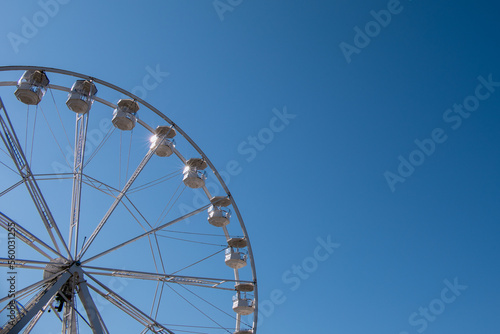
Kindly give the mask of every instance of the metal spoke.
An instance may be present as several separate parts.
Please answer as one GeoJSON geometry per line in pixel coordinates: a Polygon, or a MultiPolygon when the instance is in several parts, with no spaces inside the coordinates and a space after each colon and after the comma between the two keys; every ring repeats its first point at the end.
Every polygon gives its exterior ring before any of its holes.
{"type": "Polygon", "coordinates": [[[59,257],[63,257],[61,254],[46,244],[34,235],[17,223],[1,212],[0,213],[0,226],[10,233],[11,226],[15,232],[15,236],[44,256],[50,259],[53,258],[50,256],[34,244],[36,242],[47,249],[55,254],[59,257]]]}
{"type": "Polygon", "coordinates": [[[81,263],[84,264],[89,262],[109,253],[129,244],[158,231],[164,228],[172,225],[176,223],[184,220],[194,215],[207,209],[210,204],[208,204],[194,211],[183,216],[173,220],[160,226],[131,239],[120,244],[90,258],[81,263]]]}
{"type": "Polygon", "coordinates": [[[77,257],[80,260],[97,236],[107,221],[129,189],[142,171],[145,167],[155,152],[158,145],[159,145],[160,140],[157,145],[149,150],[141,162],[123,188],[101,221],[91,235],[87,241],[83,246],[80,252],[77,257]]]}
{"type": "Polygon", "coordinates": [[[54,229],[65,249],[70,257],[72,257],[48,206],[36,181],[31,171],[31,170],[11,122],[1,99],[0,100],[0,110],[3,111],[3,117],[0,113],[0,123],[1,127],[0,136],[10,154],[12,159],[16,166],[21,177],[26,180],[25,184],[30,195],[49,234],[54,245],[60,254],[60,250],[58,244],[51,230],[54,229]]]}
{"type": "Polygon", "coordinates": [[[175,334],[173,332],[162,325],[142,311],[129,302],[118,294],[102,283],[93,276],[86,273],[86,275],[90,278],[103,289],[107,291],[107,294],[104,294],[93,286],[88,284],[89,287],[111,302],[138,321],[150,328],[156,327],[164,330],[171,334],[175,334]],[[134,313],[137,316],[133,316],[134,313]]]}
{"type": "Polygon", "coordinates": [[[165,274],[150,272],[139,271],[110,268],[87,266],[83,265],[84,272],[97,275],[137,279],[141,279],[171,283],[213,288],[224,290],[234,291],[234,286],[230,288],[222,286],[223,285],[238,283],[246,283],[250,284],[253,282],[222,278],[212,278],[165,274]],[[90,270],[98,270],[96,271],[88,271],[90,270]]]}
{"type": "Polygon", "coordinates": [[[19,181],[5,190],[0,193],[0,197],[4,196],[4,195],[18,187],[20,185],[24,183],[26,181],[23,179],[19,181]]]}
{"type": "MultiPolygon", "coordinates": [[[[16,259],[15,262],[15,267],[25,266],[27,264],[48,265],[51,262],[43,261],[32,260],[22,259],[16,259]]],[[[9,259],[7,258],[0,258],[0,267],[7,267],[11,264],[9,264],[9,259]]],[[[34,267],[37,269],[44,269],[44,267],[34,267]]]]}
{"type": "Polygon", "coordinates": [[[75,137],[74,157],[73,174],[72,199],[70,224],[69,245],[70,250],[76,257],[78,249],[79,223],[80,217],[81,198],[82,186],[82,177],[87,130],[89,117],[87,112],[84,115],[76,114],[75,137]]]}
{"type": "Polygon", "coordinates": [[[120,301],[115,299],[114,296],[104,292],[95,287],[91,284],[87,284],[89,288],[96,292],[98,294],[105,299],[122,311],[138,322],[145,326],[146,328],[150,327],[150,324],[142,318],[136,313],[133,312],[125,307],[120,301]]]}

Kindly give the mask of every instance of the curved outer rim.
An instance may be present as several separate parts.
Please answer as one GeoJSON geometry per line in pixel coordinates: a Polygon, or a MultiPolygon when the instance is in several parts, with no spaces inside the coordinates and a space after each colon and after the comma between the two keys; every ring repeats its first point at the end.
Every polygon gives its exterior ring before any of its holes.
{"type": "Polygon", "coordinates": [[[254,285],[254,294],[255,306],[254,315],[253,332],[257,333],[258,311],[258,289],[254,259],[250,240],[245,226],[239,210],[233,197],[224,181],[215,167],[210,160],[194,141],[175,123],[153,106],[147,102],[133,94],[117,86],[103,80],[76,72],[55,68],[39,66],[30,66],[17,65],[13,66],[0,66],[0,72],[13,71],[39,70],[47,72],[61,74],[86,79],[92,80],[97,83],[119,92],[131,98],[136,100],[141,104],[145,106],[167,122],[173,127],[191,144],[207,163],[222,186],[227,195],[230,199],[233,206],[233,209],[237,216],[244,235],[247,240],[247,244],[248,254],[251,260],[252,278],[254,285]]]}

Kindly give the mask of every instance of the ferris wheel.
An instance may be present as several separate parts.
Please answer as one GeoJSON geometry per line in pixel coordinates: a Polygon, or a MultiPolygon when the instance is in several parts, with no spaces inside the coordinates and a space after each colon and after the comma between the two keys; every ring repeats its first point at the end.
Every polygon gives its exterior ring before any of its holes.
{"type": "Polygon", "coordinates": [[[60,69],[28,66],[0,67],[0,264],[4,291],[0,291],[0,333],[225,333],[248,334],[257,333],[257,282],[250,240],[238,208],[221,175],[195,142],[165,114],[134,94],[97,78],[60,69]]]}

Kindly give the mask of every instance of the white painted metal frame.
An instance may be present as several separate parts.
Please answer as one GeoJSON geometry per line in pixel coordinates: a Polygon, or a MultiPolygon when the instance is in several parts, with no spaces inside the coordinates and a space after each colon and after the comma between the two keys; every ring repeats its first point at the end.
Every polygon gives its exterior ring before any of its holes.
{"type": "MultiPolygon", "coordinates": [[[[0,71],[40,70],[89,80],[114,90],[129,97],[156,114],[173,127],[200,155],[207,163],[231,202],[234,211],[246,239],[252,277],[252,281],[240,281],[238,269],[234,270],[234,280],[173,275],[88,266],[89,262],[206,210],[209,204],[150,230],[88,259],[83,257],[119,203],[127,196],[127,192],[153,155],[157,147],[150,149],[123,188],[119,191],[86,175],[84,171],[84,156],[89,114],[78,115],[76,123],[73,173],[67,176],[73,179],[69,247],[64,240],[37,183],[37,179],[50,179],[57,176],[51,174],[37,175],[33,174],[3,104],[0,99],[0,136],[9,152],[22,180],[0,193],[0,197],[24,183],[28,190],[53,243],[52,247],[0,211],[0,226],[7,230],[8,223],[16,225],[19,239],[45,257],[49,259],[53,258],[50,254],[67,259],[72,265],[57,278],[43,280],[18,292],[20,293],[37,287],[45,287],[39,294],[39,300],[28,308],[27,315],[21,318],[10,332],[17,333],[29,323],[25,330],[28,334],[45,310],[52,307],[52,302],[61,289],[74,275],[78,276],[78,294],[87,313],[93,333],[108,333],[104,321],[99,313],[90,293],[89,289],[102,296],[133,318],[157,333],[174,333],[140,310],[96,279],[93,275],[124,277],[145,280],[152,280],[164,283],[179,284],[226,290],[234,290],[234,283],[250,283],[254,284],[255,308],[252,327],[254,334],[257,330],[258,296],[256,274],[251,245],[242,217],[230,192],[220,175],[209,159],[198,146],[181,128],[162,113],[144,100],[116,86],[101,80],[78,73],[52,68],[28,66],[0,66],[0,71]],[[108,211],[82,248],[78,252],[78,237],[82,182],[109,194],[113,191],[118,194],[108,211]],[[86,282],[86,277],[90,278],[96,285],[86,282]],[[67,255],[63,257],[60,245],[67,255]],[[101,189],[102,185],[106,190],[101,189]]],[[[63,333],[76,333],[76,314],[72,302],[67,300],[64,315],[70,319],[63,328],[63,333]]],[[[43,270],[48,262],[28,260],[18,260],[16,264],[28,269],[43,270]]],[[[94,100],[112,108],[116,108],[115,104],[95,96],[94,100]]],[[[153,134],[154,128],[138,118],[137,122],[153,134]]],[[[49,88],[69,92],[71,88],[50,84],[49,88]]],[[[0,81],[0,86],[15,86],[17,81],[0,81]]],[[[173,148],[175,155],[185,164],[186,160],[177,149],[173,148]]],[[[0,267],[8,267],[8,259],[0,258],[0,267]]],[[[241,316],[236,314],[236,330],[240,330],[241,316]]],[[[210,200],[211,195],[205,185],[202,189],[210,200]]],[[[226,238],[230,237],[227,227],[222,227],[226,238]]]]}

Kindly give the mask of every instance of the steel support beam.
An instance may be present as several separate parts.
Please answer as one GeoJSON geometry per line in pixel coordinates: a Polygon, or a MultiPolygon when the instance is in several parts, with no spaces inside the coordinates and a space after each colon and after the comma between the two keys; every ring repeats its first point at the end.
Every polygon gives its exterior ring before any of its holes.
{"type": "Polygon", "coordinates": [[[76,115],[75,138],[74,159],[72,195],[71,214],[70,223],[69,248],[71,250],[76,258],[78,250],[79,221],[80,219],[81,194],[82,188],[82,176],[84,161],[84,156],[87,132],[88,122],[88,112],[82,115],[78,114],[76,115]]]}
{"type": "Polygon", "coordinates": [[[87,283],[83,279],[83,271],[79,268],[80,275],[82,280],[79,284],[79,292],[78,290],[79,297],[86,311],[93,333],[94,334],[101,334],[105,333],[103,328],[105,328],[104,323],[96,306],[90,294],[87,283]]]}
{"type": "Polygon", "coordinates": [[[35,298],[31,304],[26,306],[27,312],[19,317],[13,326],[8,325],[3,329],[1,333],[18,334],[32,319],[52,298],[60,289],[73,275],[76,269],[76,265],[73,265],[66,271],[51,285],[49,289],[43,291],[35,298]]]}
{"type": "Polygon", "coordinates": [[[12,159],[15,164],[19,174],[23,180],[31,197],[44,224],[48,233],[51,238],[55,248],[60,254],[60,250],[57,242],[51,230],[54,229],[67,252],[71,256],[66,244],[56,224],[51,212],[33,175],[30,167],[14,129],[1,99],[0,100],[0,109],[3,113],[0,113],[0,136],[12,159]]]}
{"type": "Polygon", "coordinates": [[[157,142],[158,144],[150,149],[145,156],[123,188],[103,218],[87,241],[83,246],[80,252],[77,257],[78,260],[80,260],[94,240],[118,205],[126,194],[129,189],[147,164],[155,152],[158,146],[166,136],[162,136],[157,142]]]}

